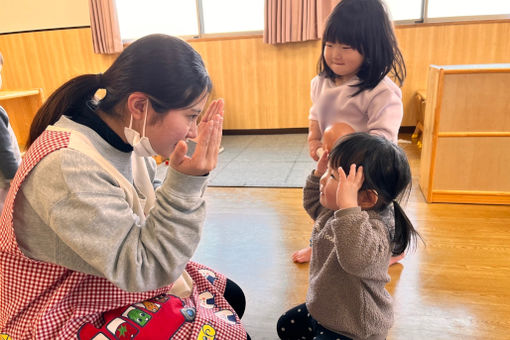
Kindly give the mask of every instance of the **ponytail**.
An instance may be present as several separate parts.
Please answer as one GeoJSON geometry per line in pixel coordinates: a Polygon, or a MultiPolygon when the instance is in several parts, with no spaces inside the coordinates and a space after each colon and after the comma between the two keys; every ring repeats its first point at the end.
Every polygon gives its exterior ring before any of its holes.
{"type": "Polygon", "coordinates": [[[416,238],[421,236],[417,232],[411,222],[398,202],[394,200],[393,202],[394,208],[395,230],[394,241],[393,255],[397,255],[401,254],[410,246],[416,245],[416,238]]]}
{"type": "Polygon", "coordinates": [[[50,124],[54,124],[62,115],[74,116],[77,112],[81,112],[88,101],[92,99],[97,89],[105,89],[106,94],[97,104],[97,109],[106,114],[114,116],[123,114],[121,104],[134,92],[142,92],[154,98],[153,104],[154,110],[162,116],[170,110],[175,109],[187,108],[203,96],[205,92],[210,93],[212,86],[211,81],[201,57],[191,46],[182,39],[162,34],[152,34],[136,40],[124,49],[109,68],[102,74],[89,74],[76,77],[67,82],[55,91],[38,111],[32,123],[28,140],[26,144],[28,148],[50,124]]]}
{"type": "Polygon", "coordinates": [[[26,145],[27,148],[40,136],[47,126],[54,124],[63,115],[69,114],[83,105],[92,98],[97,90],[102,87],[102,75],[86,74],[74,78],[68,81],[56,90],[44,103],[37,112],[32,122],[28,139],[26,145]]]}

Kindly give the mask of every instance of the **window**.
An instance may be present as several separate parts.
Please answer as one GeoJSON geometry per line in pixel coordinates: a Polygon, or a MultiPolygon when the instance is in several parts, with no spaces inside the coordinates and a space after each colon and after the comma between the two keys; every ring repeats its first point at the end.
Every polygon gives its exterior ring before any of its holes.
{"type": "Polygon", "coordinates": [[[384,0],[387,8],[393,21],[420,21],[422,17],[422,9],[423,5],[421,0],[416,1],[414,0],[384,0]]]}
{"type": "Polygon", "coordinates": [[[407,0],[383,0],[386,4],[391,16],[394,21],[401,22],[438,22],[466,20],[510,18],[510,0],[407,0]]]}
{"type": "Polygon", "coordinates": [[[495,15],[510,14],[510,1],[506,0],[465,0],[461,1],[455,0],[428,0],[428,18],[463,17],[472,17],[490,15],[495,15]]]}
{"type": "MultiPolygon", "coordinates": [[[[151,33],[163,33],[186,37],[200,37],[225,33],[232,33],[262,31],[264,27],[264,0],[146,0],[142,2],[135,0],[117,0],[116,3],[122,40],[129,41],[151,33]]],[[[502,18],[510,19],[510,0],[383,0],[386,4],[392,19],[398,23],[438,21],[467,20],[502,18]]]]}
{"type": "Polygon", "coordinates": [[[264,27],[264,0],[146,0],[142,2],[135,0],[117,0],[116,4],[122,41],[130,41],[151,33],[162,33],[179,36],[194,37],[210,34],[251,31],[262,31],[264,27]]]}
{"type": "Polygon", "coordinates": [[[116,3],[121,35],[123,41],[130,41],[151,33],[163,33],[180,36],[195,36],[199,34],[197,17],[196,12],[196,5],[195,1],[185,0],[181,1],[177,0],[146,0],[142,2],[135,0],[117,0],[116,3]]]}
{"type": "Polygon", "coordinates": [[[203,18],[203,33],[207,34],[214,33],[236,32],[257,31],[262,31],[264,28],[264,0],[252,0],[248,1],[244,0],[202,0],[203,18]]]}

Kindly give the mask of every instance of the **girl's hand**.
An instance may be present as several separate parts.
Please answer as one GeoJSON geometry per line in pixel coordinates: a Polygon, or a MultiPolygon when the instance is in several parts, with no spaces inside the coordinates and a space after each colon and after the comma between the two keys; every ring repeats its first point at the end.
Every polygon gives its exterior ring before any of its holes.
{"type": "Polygon", "coordinates": [[[340,209],[344,209],[358,206],[358,193],[364,181],[363,168],[364,167],[360,166],[356,169],[356,164],[351,164],[349,172],[347,177],[341,166],[338,168],[339,180],[337,191],[337,195],[336,200],[337,204],[340,209]]]}
{"type": "Polygon", "coordinates": [[[186,156],[187,146],[185,141],[179,141],[170,158],[170,164],[175,170],[188,175],[201,176],[207,174],[216,167],[222,135],[223,117],[223,100],[220,99],[212,102],[198,126],[198,135],[195,140],[197,144],[192,157],[186,156]]]}
{"type": "Polygon", "coordinates": [[[317,151],[321,146],[322,148],[322,144],[320,140],[316,140],[314,139],[315,140],[310,140],[308,141],[309,151],[310,156],[316,161],[320,160],[319,159],[319,156],[317,155],[317,151]]]}
{"type": "Polygon", "coordinates": [[[200,121],[200,123],[206,123],[210,120],[217,114],[218,114],[223,117],[224,100],[222,98],[218,98],[220,99],[213,100],[209,105],[205,113],[202,117],[200,121]]]}
{"type": "Polygon", "coordinates": [[[314,172],[314,176],[321,177],[322,177],[325,172],[327,171],[328,167],[328,161],[329,153],[325,150],[322,155],[319,159],[317,166],[314,172]]]}

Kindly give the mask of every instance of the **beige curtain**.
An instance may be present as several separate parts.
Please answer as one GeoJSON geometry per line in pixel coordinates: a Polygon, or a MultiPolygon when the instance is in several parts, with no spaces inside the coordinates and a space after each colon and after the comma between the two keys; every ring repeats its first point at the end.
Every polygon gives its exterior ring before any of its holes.
{"type": "Polygon", "coordinates": [[[110,54],[119,53],[123,50],[123,46],[120,35],[120,31],[115,4],[115,0],[89,0],[89,7],[91,27],[94,52],[100,54],[110,54]]]}
{"type": "Polygon", "coordinates": [[[273,44],[313,40],[321,38],[324,24],[329,14],[335,6],[341,0],[265,0],[265,16],[264,41],[266,43],[273,44]]]}

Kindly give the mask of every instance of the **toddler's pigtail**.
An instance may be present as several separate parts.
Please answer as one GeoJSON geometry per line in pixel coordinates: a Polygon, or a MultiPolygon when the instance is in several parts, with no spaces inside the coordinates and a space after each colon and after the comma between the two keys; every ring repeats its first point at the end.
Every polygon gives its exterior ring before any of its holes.
{"type": "Polygon", "coordinates": [[[403,253],[408,247],[416,245],[416,237],[419,236],[412,223],[407,216],[403,209],[398,202],[394,200],[393,202],[394,208],[395,227],[394,244],[393,255],[399,255],[403,253]]]}

